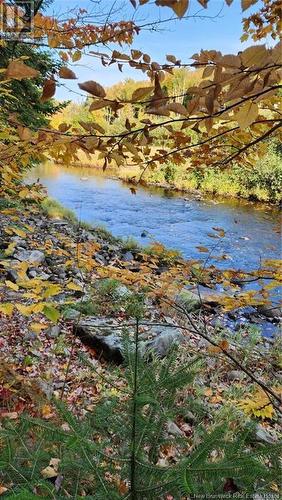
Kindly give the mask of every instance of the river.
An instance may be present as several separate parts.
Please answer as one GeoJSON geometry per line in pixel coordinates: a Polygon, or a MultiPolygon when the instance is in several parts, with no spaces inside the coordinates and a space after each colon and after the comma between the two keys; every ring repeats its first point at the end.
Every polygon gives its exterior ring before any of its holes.
{"type": "Polygon", "coordinates": [[[96,225],[103,225],[116,236],[133,237],[142,244],[148,244],[153,241],[161,242],[169,248],[179,250],[184,258],[207,258],[208,253],[201,253],[197,247],[207,247],[212,254],[208,261],[220,267],[229,267],[246,270],[257,268],[261,265],[263,259],[281,258],[281,242],[279,230],[279,210],[265,205],[236,200],[227,200],[211,199],[199,200],[194,197],[159,188],[147,187],[138,187],[135,195],[130,191],[129,186],[121,181],[110,179],[93,169],[76,167],[70,168],[47,164],[33,171],[33,178],[38,178],[47,189],[49,196],[57,200],[66,207],[72,209],[80,220],[96,225]],[[219,237],[219,231],[212,228],[224,229],[225,237],[219,237]],[[140,237],[145,231],[147,236],[140,237]]]}

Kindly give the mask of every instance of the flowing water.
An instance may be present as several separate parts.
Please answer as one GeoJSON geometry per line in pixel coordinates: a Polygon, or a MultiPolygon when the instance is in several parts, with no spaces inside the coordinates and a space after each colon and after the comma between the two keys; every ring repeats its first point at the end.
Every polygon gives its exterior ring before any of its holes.
{"type": "Polygon", "coordinates": [[[179,250],[185,258],[206,258],[209,254],[200,252],[197,247],[206,247],[210,251],[209,262],[225,268],[229,267],[247,270],[260,267],[263,259],[281,258],[281,242],[279,230],[279,210],[267,206],[241,201],[212,199],[198,200],[186,194],[181,194],[160,188],[138,187],[135,196],[130,190],[128,185],[120,181],[107,178],[94,169],[76,167],[69,168],[53,165],[46,165],[33,172],[33,178],[38,178],[47,189],[49,196],[59,201],[66,207],[72,209],[80,220],[96,225],[103,225],[116,236],[133,237],[144,245],[157,240],[169,248],[179,250]],[[225,233],[225,237],[218,237],[219,231],[212,228],[222,228],[225,233]]]}

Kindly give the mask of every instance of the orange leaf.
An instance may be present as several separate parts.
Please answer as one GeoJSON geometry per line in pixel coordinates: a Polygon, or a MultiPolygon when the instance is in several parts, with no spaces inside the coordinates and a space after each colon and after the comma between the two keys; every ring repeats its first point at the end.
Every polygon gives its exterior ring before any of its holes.
{"type": "Polygon", "coordinates": [[[66,67],[62,67],[61,69],[60,67],[59,74],[60,78],[69,79],[75,79],[77,78],[75,73],[70,69],[66,67]]]}
{"type": "Polygon", "coordinates": [[[55,95],[56,89],[56,84],[54,80],[52,79],[46,79],[44,83],[42,95],[40,100],[42,101],[40,102],[45,102],[47,101],[55,95]]]}
{"type": "Polygon", "coordinates": [[[106,93],[103,87],[98,83],[94,81],[89,81],[82,83],[81,83],[77,85],[81,88],[80,89],[84,90],[89,93],[95,96],[103,98],[106,96],[106,93]]]}

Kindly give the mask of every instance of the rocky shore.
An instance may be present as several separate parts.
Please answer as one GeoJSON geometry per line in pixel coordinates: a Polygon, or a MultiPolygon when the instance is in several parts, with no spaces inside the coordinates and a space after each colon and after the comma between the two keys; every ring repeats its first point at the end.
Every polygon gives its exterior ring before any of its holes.
{"type": "MultiPolygon", "coordinates": [[[[109,346],[113,344],[113,358],[117,357],[122,362],[121,356],[116,352],[121,350],[119,336],[110,336],[108,341],[101,344],[101,334],[97,335],[97,323],[107,322],[107,318],[100,319],[79,313],[80,304],[90,303],[94,296],[93,291],[101,281],[101,268],[113,270],[113,274],[122,277],[123,273],[133,273],[137,275],[148,271],[157,278],[169,270],[170,263],[163,255],[147,256],[140,247],[128,250],[124,242],[104,232],[69,220],[49,218],[42,210],[21,212],[15,209],[6,209],[0,213],[0,241],[1,263],[2,301],[9,302],[22,301],[24,295],[17,283],[22,279],[35,280],[61,286],[61,291],[53,296],[52,300],[64,311],[63,317],[68,320],[79,319],[79,324],[75,326],[75,331],[83,342],[93,347],[95,342],[90,340],[90,331],[95,332],[94,339],[100,346],[101,353],[106,350],[106,358],[111,359],[111,350],[109,346]],[[87,266],[79,265],[75,257],[78,247],[83,254],[82,260],[88,260],[87,266]],[[18,268],[21,263],[25,263],[23,275],[19,276],[18,268]],[[145,269],[151,258],[153,262],[153,268],[145,269]],[[67,308],[65,304],[72,303],[67,308]],[[83,321],[84,316],[89,319],[83,321]]],[[[274,306],[243,307],[226,313],[221,312],[220,301],[226,292],[207,286],[187,287],[175,296],[175,302],[180,304],[189,313],[203,309],[208,316],[211,325],[220,329],[229,329],[234,332],[247,325],[257,326],[267,338],[267,342],[271,342],[278,329],[280,310],[274,306]]],[[[181,338],[180,332],[176,330],[172,333],[158,327],[152,331],[148,338],[149,343],[155,342],[155,349],[161,356],[165,355],[163,343],[169,348],[170,343],[181,338]]],[[[121,280],[114,291],[115,299],[122,309],[124,300],[132,293],[131,289],[124,285],[121,280]]],[[[161,313],[153,300],[147,300],[147,315],[149,321],[156,320],[161,321],[161,313]]],[[[181,265],[182,259],[177,258],[175,263],[181,265]]],[[[117,325],[112,322],[112,330],[117,325]]]]}

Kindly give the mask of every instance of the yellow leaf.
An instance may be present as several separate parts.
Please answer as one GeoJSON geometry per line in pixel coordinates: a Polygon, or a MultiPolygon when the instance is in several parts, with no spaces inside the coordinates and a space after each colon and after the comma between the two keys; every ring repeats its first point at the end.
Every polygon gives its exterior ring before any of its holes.
{"type": "Polygon", "coordinates": [[[27,188],[22,189],[19,193],[20,198],[22,198],[22,199],[27,197],[28,194],[29,196],[29,189],[27,188]]]}
{"type": "MultiPolygon", "coordinates": [[[[50,405],[46,404],[44,405],[43,405],[41,409],[42,417],[45,418],[50,418],[53,414],[52,408],[50,405]]],[[[49,465],[54,468],[56,468],[58,467],[59,461],[57,462],[55,462],[56,459],[50,459],[54,461],[50,461],[49,465]],[[56,463],[56,467],[55,466],[56,463]]]]}
{"type": "Polygon", "coordinates": [[[249,397],[245,399],[240,400],[237,404],[245,413],[249,415],[253,415],[257,417],[261,417],[262,419],[267,418],[271,419],[274,413],[274,409],[268,397],[263,390],[259,389],[253,394],[249,397]]]}
{"type": "Polygon", "coordinates": [[[204,391],[204,395],[208,397],[211,396],[212,396],[213,392],[212,389],[208,388],[204,391]]]}
{"type": "Polygon", "coordinates": [[[15,305],[17,309],[22,315],[26,316],[30,316],[32,314],[33,310],[33,305],[27,305],[16,303],[15,305]]]}
{"type": "Polygon", "coordinates": [[[26,236],[26,233],[22,230],[18,228],[14,227],[12,229],[15,234],[23,238],[27,237],[26,236]]]}
{"type": "Polygon", "coordinates": [[[15,291],[18,291],[19,290],[19,286],[16,284],[8,280],[5,281],[6,286],[10,288],[15,291]]]}
{"type": "Polygon", "coordinates": [[[76,50],[72,56],[72,61],[75,62],[81,59],[82,56],[81,51],[77,50],[77,52],[76,50]]]}
{"type": "Polygon", "coordinates": [[[26,127],[20,126],[18,126],[18,130],[19,138],[23,141],[29,141],[32,137],[32,133],[30,129],[26,127]]]}
{"type": "Polygon", "coordinates": [[[240,108],[238,112],[234,114],[234,118],[238,123],[239,127],[243,130],[248,127],[254,122],[258,115],[259,110],[257,104],[251,101],[249,101],[244,105],[240,108]]]}
{"type": "Polygon", "coordinates": [[[48,326],[48,324],[43,323],[39,323],[33,322],[35,323],[31,323],[29,326],[32,331],[36,333],[40,333],[42,330],[47,328],[48,326]]]}
{"type": "Polygon", "coordinates": [[[41,470],[41,474],[44,479],[48,479],[56,477],[58,474],[58,472],[51,466],[47,466],[47,467],[41,470]]]}
{"type": "Polygon", "coordinates": [[[67,284],[66,287],[67,288],[70,290],[78,291],[82,291],[82,287],[72,282],[71,282],[67,284]]]}
{"type": "Polygon", "coordinates": [[[43,311],[44,307],[45,307],[45,303],[43,302],[39,303],[33,305],[33,310],[32,310],[35,314],[43,311]]]}
{"type": "Polygon", "coordinates": [[[12,315],[14,309],[14,305],[11,303],[4,303],[0,304],[0,312],[4,313],[5,315],[10,316],[12,315]]]}
{"type": "Polygon", "coordinates": [[[46,288],[46,289],[43,294],[43,298],[46,298],[59,294],[62,290],[61,286],[56,284],[52,284],[46,288]]]}
{"type": "Polygon", "coordinates": [[[4,252],[6,256],[10,256],[13,252],[16,246],[16,242],[12,242],[14,243],[10,243],[7,248],[6,248],[4,252]]]}

